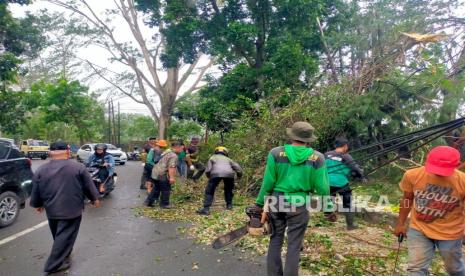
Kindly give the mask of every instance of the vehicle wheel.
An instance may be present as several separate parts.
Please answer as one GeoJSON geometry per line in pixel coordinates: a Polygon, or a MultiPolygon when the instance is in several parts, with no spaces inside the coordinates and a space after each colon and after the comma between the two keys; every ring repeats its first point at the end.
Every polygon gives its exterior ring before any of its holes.
{"type": "Polygon", "coordinates": [[[10,225],[14,223],[16,220],[19,214],[20,210],[19,198],[15,193],[11,192],[5,192],[1,194],[0,195],[0,227],[5,227],[10,225]]]}
{"type": "Polygon", "coordinates": [[[41,156],[42,161],[43,160],[46,160],[47,158],[47,156],[45,155],[43,156],[41,156]]]}
{"type": "Polygon", "coordinates": [[[125,165],[125,162],[120,162],[119,165],[125,165]]]}

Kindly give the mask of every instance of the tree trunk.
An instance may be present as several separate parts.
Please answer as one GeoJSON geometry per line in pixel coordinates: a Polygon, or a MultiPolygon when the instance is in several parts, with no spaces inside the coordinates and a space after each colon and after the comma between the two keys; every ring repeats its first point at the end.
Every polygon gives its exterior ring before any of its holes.
{"type": "Polygon", "coordinates": [[[167,137],[167,129],[169,125],[170,115],[165,112],[161,112],[158,121],[158,138],[161,139],[166,139],[167,137]]]}

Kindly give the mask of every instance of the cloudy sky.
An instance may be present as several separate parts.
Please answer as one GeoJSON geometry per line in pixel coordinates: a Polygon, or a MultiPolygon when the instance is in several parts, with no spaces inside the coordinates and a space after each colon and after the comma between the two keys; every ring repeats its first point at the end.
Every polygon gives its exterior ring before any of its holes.
{"type": "MultiPolygon", "coordinates": [[[[92,61],[92,63],[115,72],[122,72],[127,69],[125,66],[118,63],[112,63],[109,61],[110,55],[107,51],[101,48],[92,46],[75,53],[80,59],[92,61]]],[[[67,10],[46,1],[36,1],[32,4],[27,6],[13,5],[9,6],[15,17],[21,17],[28,11],[34,13],[44,9],[46,9],[52,12],[63,12],[66,14],[70,14],[67,10]]],[[[122,112],[131,113],[150,114],[145,106],[140,104],[136,103],[128,97],[114,96],[115,107],[119,101],[122,112]]],[[[134,40],[126,22],[121,18],[112,19],[111,25],[115,28],[115,35],[118,42],[134,42],[134,40]]],[[[100,14],[104,13],[106,9],[115,7],[113,0],[100,0],[98,1],[92,0],[87,2],[92,4],[92,8],[100,14]]],[[[109,87],[109,84],[103,80],[96,80],[85,84],[90,87],[91,90],[97,90],[105,87],[109,87]]],[[[140,25],[147,40],[149,40],[154,31],[152,30],[142,24],[140,25]]],[[[186,82],[184,89],[188,89],[195,79],[195,76],[191,76],[191,81],[186,82]]],[[[105,101],[108,95],[102,95],[100,101],[105,101]]],[[[203,59],[201,65],[208,63],[208,59],[203,59]]],[[[164,77],[162,74],[161,78],[162,82],[164,77]]]]}

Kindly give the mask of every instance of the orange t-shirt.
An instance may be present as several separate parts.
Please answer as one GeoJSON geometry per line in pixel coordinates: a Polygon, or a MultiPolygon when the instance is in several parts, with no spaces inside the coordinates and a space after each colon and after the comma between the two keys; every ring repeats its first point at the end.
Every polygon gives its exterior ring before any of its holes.
{"type": "Polygon", "coordinates": [[[426,172],[424,167],[421,167],[409,170],[404,175],[400,183],[401,191],[414,193],[414,205],[412,209],[410,227],[419,231],[429,238],[439,240],[456,240],[462,238],[465,226],[464,208],[465,190],[465,174],[457,170],[453,175],[445,177],[436,175],[426,172]]]}

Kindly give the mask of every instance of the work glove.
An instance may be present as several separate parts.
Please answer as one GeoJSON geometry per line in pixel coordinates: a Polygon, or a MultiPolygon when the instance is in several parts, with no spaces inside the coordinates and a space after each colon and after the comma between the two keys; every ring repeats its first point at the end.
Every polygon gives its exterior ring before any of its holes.
{"type": "Polygon", "coordinates": [[[195,166],[193,165],[192,165],[188,168],[192,171],[195,170],[195,166]]]}

